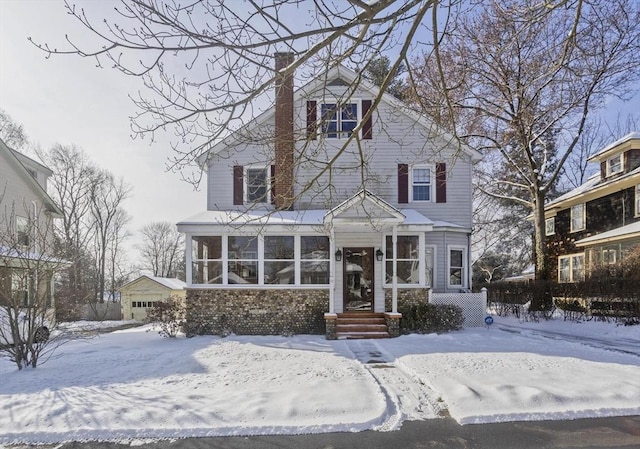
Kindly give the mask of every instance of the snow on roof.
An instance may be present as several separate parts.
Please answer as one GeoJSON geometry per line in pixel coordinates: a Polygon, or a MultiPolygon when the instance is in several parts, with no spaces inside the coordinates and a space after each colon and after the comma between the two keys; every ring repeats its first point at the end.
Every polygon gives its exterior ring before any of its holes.
{"type": "Polygon", "coordinates": [[[173,290],[180,290],[186,287],[187,284],[183,281],[179,279],[175,278],[169,278],[150,276],[145,276],[150,279],[167,287],[173,290]]]}
{"type": "MultiPolygon", "coordinates": [[[[219,225],[223,226],[262,225],[317,226],[325,224],[325,216],[329,210],[321,210],[279,211],[255,210],[246,212],[234,211],[204,211],[177,223],[178,226],[199,225],[219,225]]],[[[405,218],[401,225],[437,225],[443,227],[461,228],[461,226],[452,223],[441,221],[435,222],[414,209],[400,209],[398,210],[405,218]]]]}
{"type": "Polygon", "coordinates": [[[594,154],[595,155],[590,156],[588,160],[591,161],[598,159],[598,157],[612,149],[630,140],[635,139],[640,139],[640,131],[636,131],[630,133],[616,141],[608,145],[601,150],[594,154]]]}
{"type": "Polygon", "coordinates": [[[579,240],[574,243],[578,246],[585,246],[597,242],[608,240],[617,240],[634,237],[640,235],[640,221],[639,221],[602,233],[598,234],[579,240]]]}

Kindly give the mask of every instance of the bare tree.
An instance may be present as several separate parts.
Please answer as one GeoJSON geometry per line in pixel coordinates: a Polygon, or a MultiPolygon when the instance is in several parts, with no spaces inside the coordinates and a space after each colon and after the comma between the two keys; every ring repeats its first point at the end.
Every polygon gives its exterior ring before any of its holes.
{"type": "Polygon", "coordinates": [[[20,149],[27,145],[28,139],[26,134],[22,125],[15,122],[4,110],[0,109],[0,137],[5,143],[8,146],[15,149],[20,149]]]}
{"type": "Polygon", "coordinates": [[[141,231],[143,237],[143,241],[139,248],[141,259],[141,268],[151,272],[153,276],[168,277],[178,277],[183,278],[184,274],[180,272],[181,262],[184,256],[184,235],[178,232],[175,226],[167,222],[153,222],[143,227],[141,231]]]}
{"type": "Polygon", "coordinates": [[[52,291],[53,273],[64,263],[53,251],[53,231],[52,216],[39,204],[5,200],[6,185],[0,191],[0,355],[9,358],[20,370],[26,367],[35,367],[49,356],[63,340],[64,333],[52,334],[55,324],[52,306],[52,291]]]}
{"type": "MultiPolygon", "coordinates": [[[[430,76],[423,77],[425,88],[416,95],[416,102],[426,110],[435,109],[432,114],[486,155],[478,173],[478,186],[484,192],[521,208],[533,217],[536,272],[537,279],[548,279],[550,275],[545,252],[545,229],[544,204],[553,192],[567,160],[579,143],[590,115],[605,105],[605,100],[612,96],[627,98],[640,75],[640,51],[640,7],[637,2],[580,1],[564,2],[563,8],[545,8],[552,3],[527,0],[512,0],[505,2],[481,1],[483,9],[466,17],[458,17],[455,24],[439,43],[437,53],[427,53],[419,63],[430,76]],[[422,98],[434,99],[439,94],[441,101],[428,104],[422,98]]],[[[548,306],[548,297],[532,305],[534,309],[548,306]]]]}
{"type": "Polygon", "coordinates": [[[122,202],[129,197],[132,188],[126,184],[123,179],[116,180],[110,172],[100,171],[98,182],[94,184],[91,194],[91,213],[96,232],[94,238],[94,247],[96,255],[96,266],[99,280],[96,284],[95,299],[99,302],[103,302],[107,284],[107,262],[110,249],[115,249],[113,242],[120,239],[126,222],[122,209],[122,202]]]}

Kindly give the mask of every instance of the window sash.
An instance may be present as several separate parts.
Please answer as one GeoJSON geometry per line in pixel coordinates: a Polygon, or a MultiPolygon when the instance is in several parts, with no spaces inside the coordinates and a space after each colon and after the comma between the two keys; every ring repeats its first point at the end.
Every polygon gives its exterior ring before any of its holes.
{"type": "Polygon", "coordinates": [[[246,183],[245,196],[246,194],[245,202],[250,203],[264,203],[268,202],[269,180],[268,168],[247,168],[245,176],[246,183]]]}
{"type": "Polygon", "coordinates": [[[432,171],[431,167],[414,167],[411,172],[412,174],[412,201],[431,201],[432,171]]]}
{"type": "Polygon", "coordinates": [[[340,107],[335,103],[324,103],[320,104],[321,129],[324,136],[330,138],[350,137],[357,126],[359,118],[359,103],[349,103],[345,104],[340,107]]]}
{"type": "Polygon", "coordinates": [[[464,249],[455,249],[453,248],[449,250],[449,286],[462,287],[465,283],[464,260],[464,249]]]}
{"type": "Polygon", "coordinates": [[[571,207],[571,232],[579,231],[585,229],[585,222],[586,224],[585,215],[585,204],[581,203],[571,207]]]}
{"type": "Polygon", "coordinates": [[[584,256],[584,252],[579,254],[576,254],[558,257],[558,282],[562,283],[566,283],[583,281],[585,273],[584,256]]]}
{"type": "Polygon", "coordinates": [[[614,157],[607,160],[607,174],[608,176],[622,172],[622,154],[618,154],[620,155],[614,157]]]}
{"type": "Polygon", "coordinates": [[[637,186],[636,184],[635,195],[635,214],[636,216],[640,216],[640,184],[638,184],[637,186]]]}
{"type": "Polygon", "coordinates": [[[545,235],[549,236],[550,235],[554,235],[555,233],[555,219],[556,218],[552,217],[545,220],[545,235]]]}

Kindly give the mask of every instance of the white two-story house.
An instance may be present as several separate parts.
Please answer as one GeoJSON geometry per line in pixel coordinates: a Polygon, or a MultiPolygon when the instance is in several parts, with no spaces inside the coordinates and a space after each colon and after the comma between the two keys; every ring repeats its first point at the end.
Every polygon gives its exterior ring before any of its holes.
{"type": "Polygon", "coordinates": [[[51,170],[34,160],[10,148],[0,139],[0,307],[9,307],[16,308],[27,307],[53,310],[53,271],[60,265],[61,261],[52,257],[50,252],[53,248],[53,219],[62,216],[62,212],[46,192],[48,179],[52,174],[51,170]]]}
{"type": "Polygon", "coordinates": [[[234,332],[244,334],[327,333],[328,338],[336,338],[335,320],[348,315],[382,320],[385,326],[381,334],[397,335],[398,310],[405,304],[426,301],[428,288],[438,292],[459,292],[470,288],[470,237],[472,229],[472,164],[480,159],[479,153],[465,146],[390,95],[380,96],[377,87],[360,79],[358,74],[344,67],[337,67],[294,90],[292,75],[287,71],[293,55],[282,53],[276,55],[276,98],[274,106],[213,147],[199,159],[207,174],[207,210],[178,223],[178,230],[186,234],[188,333],[234,332]]]}

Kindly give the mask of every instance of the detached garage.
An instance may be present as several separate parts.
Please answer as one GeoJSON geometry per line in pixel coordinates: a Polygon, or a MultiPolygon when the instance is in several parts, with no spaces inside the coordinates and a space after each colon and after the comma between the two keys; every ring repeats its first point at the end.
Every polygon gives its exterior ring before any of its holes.
{"type": "Polygon", "coordinates": [[[172,297],[178,297],[184,299],[186,297],[185,282],[176,278],[166,278],[143,275],[135,280],[128,283],[120,288],[122,316],[123,319],[132,319],[143,321],[147,320],[147,309],[153,306],[155,302],[162,301],[172,297]]]}

